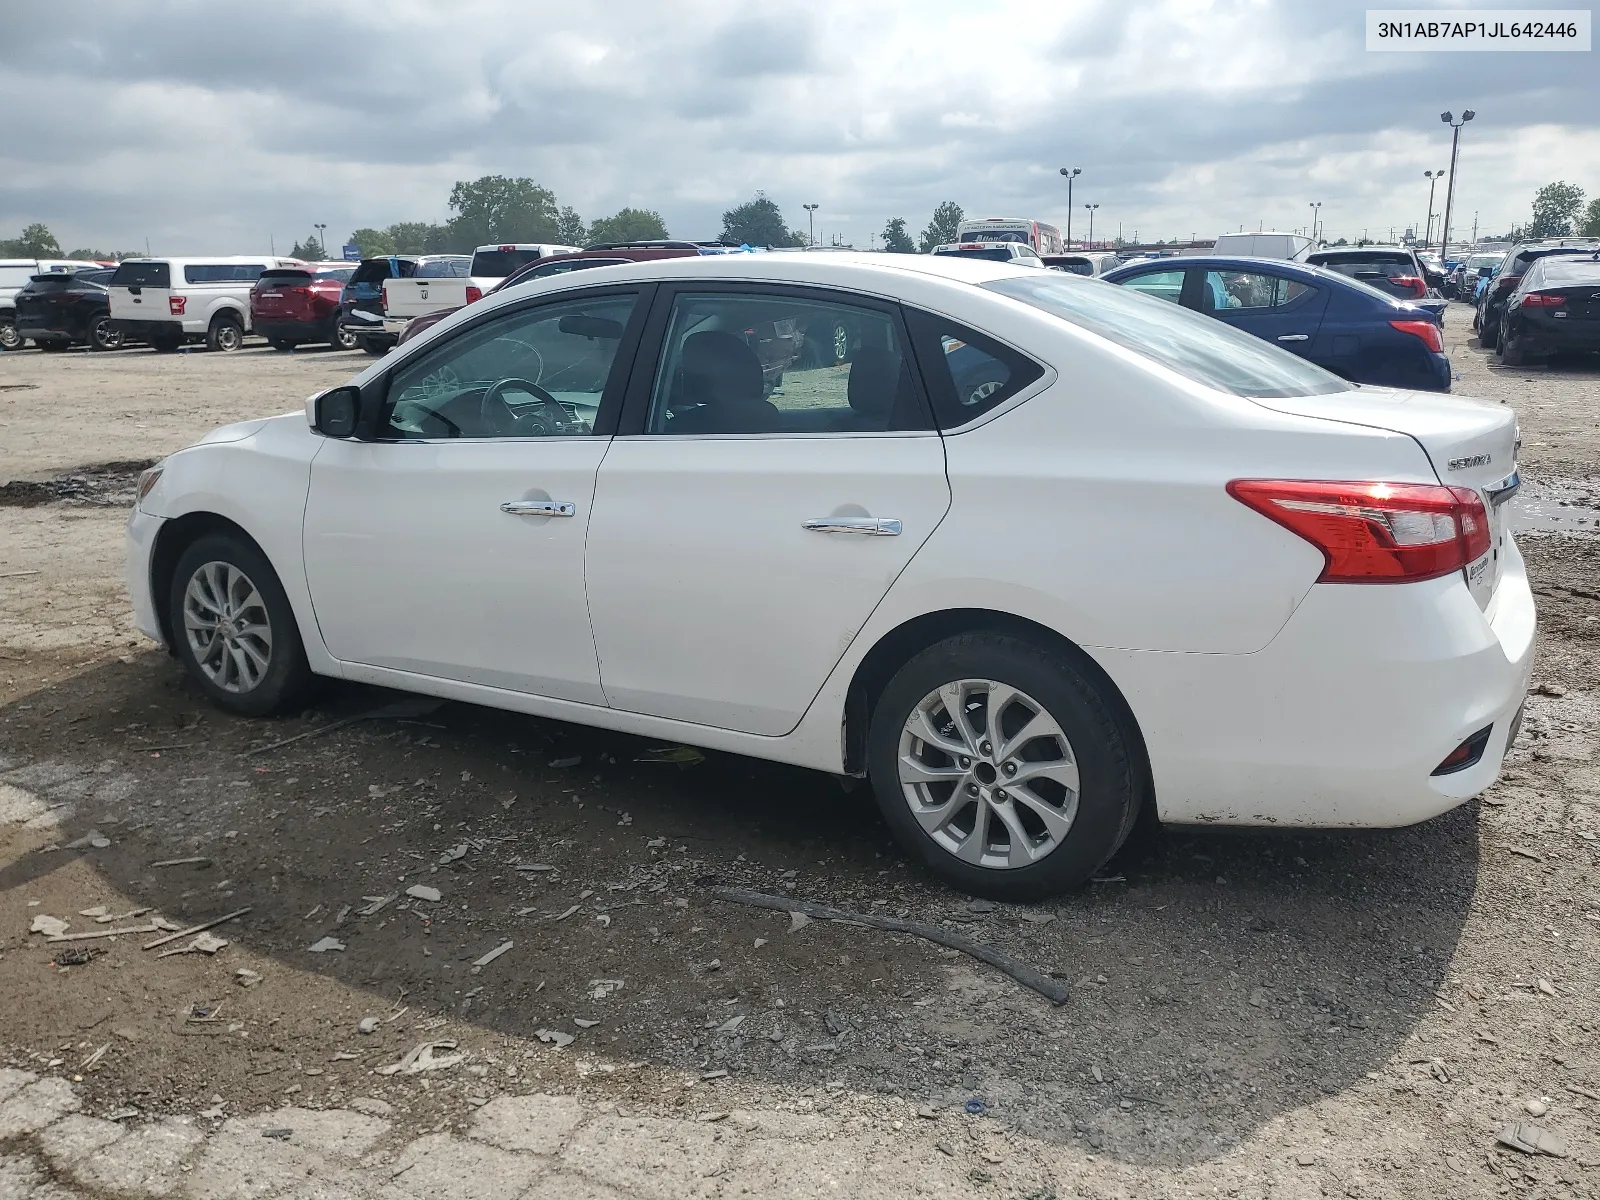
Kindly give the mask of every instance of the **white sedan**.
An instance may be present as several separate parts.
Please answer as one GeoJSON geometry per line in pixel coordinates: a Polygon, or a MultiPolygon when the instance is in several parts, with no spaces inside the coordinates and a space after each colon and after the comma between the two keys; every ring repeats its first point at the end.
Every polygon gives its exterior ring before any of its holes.
{"type": "Polygon", "coordinates": [[[338,677],[869,778],[883,814],[909,852],[961,889],[1005,899],[1040,897],[1082,883],[1114,854],[1148,805],[1164,822],[1317,827],[1401,826],[1441,813],[1488,787],[1516,730],[1534,653],[1535,605],[1503,508],[1517,484],[1515,419],[1507,409],[1446,396],[1354,386],[1289,353],[1188,310],[1097,281],[998,262],[890,255],[738,255],[621,265],[536,281],[469,306],[296,414],[226,426],[145,474],[129,525],[129,583],[140,629],[167,645],[217,705],[247,715],[293,708],[316,676],[338,677]]]}

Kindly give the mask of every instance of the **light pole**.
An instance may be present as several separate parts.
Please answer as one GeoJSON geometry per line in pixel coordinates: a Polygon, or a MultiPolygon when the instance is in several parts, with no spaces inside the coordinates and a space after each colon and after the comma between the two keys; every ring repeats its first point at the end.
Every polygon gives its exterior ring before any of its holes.
{"type": "Polygon", "coordinates": [[[1311,237],[1314,245],[1317,240],[1318,223],[1322,202],[1308,202],[1313,211],[1313,221],[1311,237]]]}
{"type": "Polygon", "coordinates": [[[314,223],[314,228],[318,229],[318,243],[320,252],[325,259],[327,254],[325,235],[325,231],[327,227],[326,223],[314,223]]]}
{"type": "Polygon", "coordinates": [[[1460,127],[1475,118],[1474,110],[1464,110],[1459,122],[1455,121],[1451,112],[1447,111],[1441,114],[1441,120],[1452,127],[1452,151],[1450,163],[1446,202],[1443,217],[1440,255],[1442,260],[1447,256],[1448,234],[1453,201],[1454,181],[1456,169],[1460,127]]]}
{"type": "Polygon", "coordinates": [[[1423,249],[1426,250],[1430,247],[1433,212],[1434,192],[1438,178],[1444,175],[1444,170],[1425,171],[1424,175],[1430,182],[1430,190],[1426,228],[1423,243],[1423,249]]]}
{"type": "Polygon", "coordinates": [[[1085,207],[1089,214],[1088,248],[1093,249],[1094,244],[1093,231],[1094,211],[1101,205],[1097,204],[1086,204],[1085,207]]]}
{"type": "Polygon", "coordinates": [[[1069,193],[1066,238],[1066,248],[1070,250],[1072,243],[1071,235],[1072,213],[1072,194],[1074,178],[1081,173],[1081,168],[1077,167],[1068,168],[1063,166],[1060,170],[1060,174],[1068,179],[1069,193]]]}
{"type": "Polygon", "coordinates": [[[810,233],[809,244],[813,246],[816,244],[815,238],[814,217],[814,213],[820,205],[813,203],[809,203],[802,206],[808,213],[809,229],[810,233]]]}

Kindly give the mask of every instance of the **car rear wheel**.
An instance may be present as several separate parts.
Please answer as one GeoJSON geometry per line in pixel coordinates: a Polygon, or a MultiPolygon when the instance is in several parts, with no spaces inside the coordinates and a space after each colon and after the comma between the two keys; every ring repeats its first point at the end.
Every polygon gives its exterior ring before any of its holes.
{"type": "Polygon", "coordinates": [[[95,321],[90,333],[90,343],[92,348],[98,351],[113,351],[121,348],[125,337],[109,317],[101,317],[95,321]]]}
{"type": "Polygon", "coordinates": [[[0,320],[0,351],[7,352],[21,350],[24,346],[24,340],[18,332],[14,321],[8,319],[0,320]]]}
{"type": "Polygon", "coordinates": [[[200,538],[181,555],[170,584],[169,611],[173,639],[180,661],[213,703],[229,711],[253,717],[293,707],[309,688],[312,677],[292,610],[276,573],[260,551],[243,539],[223,533],[200,538]]]}
{"type": "Polygon", "coordinates": [[[209,350],[228,352],[238,350],[243,344],[244,330],[235,317],[227,315],[220,315],[212,320],[206,336],[206,344],[209,350]]]}
{"type": "Polygon", "coordinates": [[[336,325],[330,343],[333,349],[345,351],[356,349],[359,343],[359,339],[355,333],[347,328],[336,325]]]}
{"type": "Polygon", "coordinates": [[[369,337],[360,339],[360,344],[363,351],[371,356],[380,357],[387,353],[393,346],[389,341],[369,337]]]}
{"type": "Polygon", "coordinates": [[[1502,321],[1497,344],[1497,351],[1503,366],[1521,366],[1526,364],[1527,360],[1526,348],[1521,339],[1514,337],[1505,322],[1502,321]]]}
{"type": "Polygon", "coordinates": [[[1132,829],[1139,810],[1139,787],[1126,733],[1096,686],[1065,653],[1009,634],[979,632],[952,637],[917,654],[893,677],[876,704],[869,733],[869,772],[881,812],[905,849],[938,876],[968,893],[1012,901],[1035,900],[1083,885],[1118,849],[1132,829]]]}

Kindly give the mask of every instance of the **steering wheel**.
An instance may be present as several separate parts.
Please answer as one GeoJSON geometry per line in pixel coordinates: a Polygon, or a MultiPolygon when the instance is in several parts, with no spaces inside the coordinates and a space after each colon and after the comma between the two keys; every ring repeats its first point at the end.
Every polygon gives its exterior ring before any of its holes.
{"type": "Polygon", "coordinates": [[[480,414],[485,424],[504,436],[551,436],[567,433],[573,420],[565,408],[547,390],[527,379],[511,377],[497,381],[485,390],[480,399],[480,414]],[[533,396],[540,402],[542,411],[537,414],[517,415],[503,397],[507,390],[523,391],[533,396]]]}

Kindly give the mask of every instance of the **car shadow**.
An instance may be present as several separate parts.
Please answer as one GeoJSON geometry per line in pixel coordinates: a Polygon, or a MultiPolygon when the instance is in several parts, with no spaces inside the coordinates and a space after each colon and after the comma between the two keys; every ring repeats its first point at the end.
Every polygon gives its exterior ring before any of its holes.
{"type": "MultiPolygon", "coordinates": [[[[1032,1136],[1080,1144],[1123,1161],[1176,1166],[1215,1158],[1272,1118],[1358,1084],[1389,1061],[1437,999],[1474,893],[1479,862],[1476,805],[1407,830],[1332,834],[1175,830],[1141,834],[1086,890],[1037,907],[973,904],[905,862],[865,791],[808,771],[453,703],[382,710],[404,696],[331,684],[305,715],[262,722],[218,714],[166,657],[151,651],[44,688],[0,710],[0,779],[58,806],[60,847],[96,830],[109,845],[32,851],[0,868],[0,891],[14,895],[79,854],[133,901],[188,924],[251,908],[227,933],[240,945],[392,1002],[524,1039],[549,1026],[583,1037],[579,1048],[609,1060],[712,1073],[787,1092],[833,1083],[941,1106],[971,1102],[1032,1136]],[[956,952],[860,926],[817,921],[792,934],[786,914],[713,900],[716,882],[944,925],[1067,981],[1072,995],[1060,1008],[956,952]],[[506,939],[516,952],[476,972],[472,965],[506,939]],[[343,953],[307,953],[324,936],[337,937],[343,953]],[[439,890],[438,902],[407,896],[414,883],[439,890]],[[599,999],[596,980],[626,981],[599,999]]],[[[274,1037],[294,1036],[288,1016],[274,1037]]]]}

